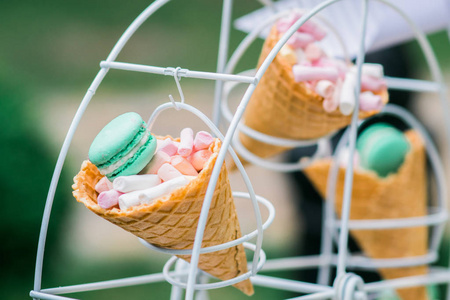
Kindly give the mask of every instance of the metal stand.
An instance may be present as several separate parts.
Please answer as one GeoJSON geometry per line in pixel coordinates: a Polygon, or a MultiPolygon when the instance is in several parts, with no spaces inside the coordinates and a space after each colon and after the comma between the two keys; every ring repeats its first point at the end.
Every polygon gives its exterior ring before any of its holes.
{"type": "MultiPolygon", "coordinates": [[[[58,295],[62,294],[144,284],[166,280],[173,285],[171,299],[181,299],[185,288],[185,299],[194,300],[194,292],[225,287],[249,278],[256,285],[308,294],[294,299],[367,299],[367,293],[381,290],[427,284],[450,283],[450,270],[443,268],[431,268],[431,274],[365,284],[359,276],[347,271],[347,267],[373,269],[381,267],[398,267],[428,264],[437,261],[437,252],[448,216],[446,204],[447,194],[443,167],[435,147],[424,129],[416,119],[404,110],[391,106],[386,107],[382,113],[392,114],[403,120],[424,137],[428,155],[437,184],[438,196],[428,216],[403,219],[349,221],[353,173],[352,159],[346,173],[342,219],[337,220],[333,212],[334,198],[328,199],[325,212],[321,255],[309,257],[294,257],[267,261],[262,246],[263,232],[275,218],[275,210],[269,201],[255,194],[251,182],[233,149],[237,150],[242,157],[255,164],[277,171],[286,172],[303,169],[308,163],[286,164],[272,163],[256,157],[239,143],[237,132],[242,131],[255,139],[271,144],[292,147],[317,145],[317,151],[308,162],[329,153],[328,137],[315,140],[299,141],[276,138],[254,131],[241,123],[244,111],[256,86],[268,67],[282,47],[300,26],[323,9],[342,0],[324,1],[305,14],[285,33],[256,72],[249,71],[234,76],[233,70],[242,55],[261,31],[286,13],[277,13],[244,39],[227,62],[231,17],[232,0],[224,0],[217,69],[217,73],[192,71],[181,68],[159,67],[119,62],[115,60],[127,41],[147,18],[170,0],[156,0],[136,18],[118,41],[105,61],[100,62],[101,68],[88,90],[79,107],[66,136],[54,171],[45,207],[38,246],[34,287],[30,294],[33,299],[70,299],[58,295]],[[174,76],[181,98],[180,102],[171,101],[157,107],[147,123],[152,127],[160,112],[167,109],[186,110],[194,114],[208,126],[213,134],[222,140],[222,146],[208,186],[197,229],[193,250],[172,250],[157,248],[141,240],[144,245],[153,250],[171,254],[191,254],[191,262],[188,266],[174,256],[168,260],[161,273],[121,279],[63,287],[41,289],[43,259],[48,225],[53,200],[63,164],[76,129],[92,97],[110,69],[114,69],[174,76]],[[248,192],[233,192],[233,197],[248,199],[252,202],[256,223],[256,230],[234,241],[212,247],[200,248],[213,193],[216,185],[219,173],[227,152],[231,155],[246,185],[248,192]],[[376,260],[348,254],[347,247],[349,229],[402,228],[429,225],[432,229],[429,251],[426,256],[404,259],[390,259],[376,260]],[[242,243],[248,249],[254,252],[252,265],[249,272],[229,280],[207,284],[208,275],[197,269],[200,254],[226,249],[242,243]],[[200,111],[185,103],[179,80],[182,77],[215,80],[216,86],[214,99],[213,122],[200,111]],[[318,284],[307,283],[257,274],[261,269],[268,271],[302,269],[312,267],[319,268],[318,284]],[[228,108],[227,99],[231,90],[239,83],[249,85],[234,115],[228,108]],[[221,114],[229,124],[225,136],[217,129],[221,114]],[[338,271],[333,286],[328,286],[331,266],[336,266],[338,271]],[[259,204],[269,210],[269,218],[262,222],[259,204]],[[333,239],[337,241],[338,249],[337,255],[332,252],[333,239]],[[249,244],[249,240],[256,237],[256,244],[249,244]]],[[[439,93],[447,131],[447,140],[450,141],[450,120],[446,93],[438,63],[424,34],[405,14],[387,0],[370,0],[380,2],[393,9],[409,23],[421,47],[431,71],[434,81],[426,81],[396,78],[387,78],[389,88],[416,91],[430,91],[439,93]]],[[[364,2],[362,14],[359,52],[357,59],[358,82],[355,89],[356,99],[359,98],[361,70],[365,55],[364,44],[369,0],[360,0],[364,2]]],[[[353,114],[352,122],[337,148],[337,154],[348,142],[351,154],[354,153],[357,128],[357,115],[353,114]]],[[[330,173],[329,182],[329,195],[334,195],[337,171],[336,161],[330,173]]],[[[207,299],[207,293],[197,293],[196,299],[207,299]]],[[[260,1],[266,5],[271,5],[271,0],[260,1]]],[[[446,298],[450,300],[450,292],[446,298]]]]}

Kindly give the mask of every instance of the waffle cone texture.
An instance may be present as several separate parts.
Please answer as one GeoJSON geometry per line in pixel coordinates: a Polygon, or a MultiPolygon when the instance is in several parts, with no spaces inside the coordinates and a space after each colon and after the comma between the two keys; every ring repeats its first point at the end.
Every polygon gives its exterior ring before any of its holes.
{"type": "MultiPolygon", "coordinates": [[[[351,123],[351,115],[345,116],[338,110],[328,113],[322,107],[323,98],[317,94],[302,82],[296,82],[292,70],[293,64],[288,61],[278,54],[268,68],[258,84],[249,102],[244,114],[244,124],[249,127],[262,133],[272,136],[290,139],[312,139],[322,137],[348,125],[351,123]]],[[[240,138],[241,143],[251,152],[260,157],[269,157],[287,150],[288,148],[263,143],[241,133],[240,138]]],[[[278,41],[279,33],[274,25],[263,46],[258,64],[259,68],[263,62],[278,41]]],[[[359,112],[359,118],[364,119],[378,112],[376,111],[359,112]]],[[[385,104],[388,100],[387,89],[380,93],[385,104]]]]}
{"type": "MultiPolygon", "coordinates": [[[[354,176],[350,214],[350,220],[404,218],[425,216],[427,212],[426,189],[426,168],[424,144],[418,133],[414,131],[409,131],[405,133],[412,147],[397,173],[381,178],[371,171],[355,170],[354,176]]],[[[411,227],[409,228],[373,230],[351,230],[350,232],[366,255],[374,259],[401,258],[427,255],[428,245],[428,232],[426,227],[411,227]]],[[[306,174],[323,197],[325,198],[326,193],[328,173],[331,165],[331,159],[325,159],[316,162],[304,170],[306,174]]],[[[379,269],[380,274],[386,279],[391,279],[410,276],[423,275],[428,272],[427,266],[416,266],[412,267],[390,268],[379,269]]],[[[414,287],[396,290],[399,297],[404,300],[423,300],[428,299],[425,287],[414,287]]],[[[336,187],[335,208],[339,217],[342,210],[345,170],[340,167],[336,187]]]]}
{"type": "MultiPolygon", "coordinates": [[[[162,197],[149,204],[144,204],[124,210],[116,208],[106,210],[97,205],[97,193],[94,188],[96,183],[103,177],[95,166],[89,161],[84,161],[80,171],[74,178],[73,193],[76,199],[96,214],[116,225],[158,247],[173,249],[192,249],[194,242],[199,217],[212,171],[220,149],[220,142],[217,138],[209,148],[213,153],[203,169],[196,178],[191,181],[185,186],[177,189],[170,194],[162,197]]],[[[226,168],[223,164],[213,196],[202,243],[202,247],[208,247],[224,243],[241,237],[241,232],[226,168]]],[[[244,248],[242,244],[218,251],[200,255],[198,268],[222,280],[227,280],[243,274],[247,272],[247,263],[244,248]]],[[[252,283],[248,279],[233,285],[249,296],[254,293],[252,283]]],[[[179,255],[177,256],[189,262],[191,255],[179,255]]]]}

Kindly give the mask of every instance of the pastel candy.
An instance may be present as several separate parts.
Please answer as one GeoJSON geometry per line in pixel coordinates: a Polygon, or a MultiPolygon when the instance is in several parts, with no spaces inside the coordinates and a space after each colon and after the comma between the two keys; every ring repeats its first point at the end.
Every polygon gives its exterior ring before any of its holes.
{"type": "Polygon", "coordinates": [[[212,154],[213,153],[209,150],[201,150],[194,153],[194,154],[189,157],[190,162],[192,165],[197,171],[201,171],[203,168],[205,164],[209,159],[212,154]]]}
{"type": "Polygon", "coordinates": [[[356,101],[355,96],[356,74],[352,72],[347,72],[346,76],[341,88],[339,102],[339,108],[342,114],[345,115],[349,115],[353,112],[355,105],[356,101]]]}
{"type": "Polygon", "coordinates": [[[170,156],[177,154],[178,148],[177,144],[173,141],[171,139],[167,138],[161,143],[158,149],[158,152],[164,152],[170,156]]]}
{"type": "Polygon", "coordinates": [[[158,176],[164,181],[168,181],[172,179],[183,175],[175,168],[175,167],[168,163],[164,163],[159,169],[157,173],[158,176]]]}
{"type": "Polygon", "coordinates": [[[151,159],[156,149],[157,144],[156,140],[146,127],[147,126],[138,113],[128,112],[117,117],[107,124],[99,133],[95,138],[90,147],[88,156],[91,162],[99,169],[100,173],[105,175],[111,180],[119,176],[125,176],[138,174],[148,163],[151,159]]]}
{"type": "Polygon", "coordinates": [[[150,174],[157,174],[158,169],[165,163],[170,163],[170,159],[171,159],[170,155],[163,151],[157,151],[150,162],[144,169],[141,173],[150,174]]]}
{"type": "Polygon", "coordinates": [[[374,77],[363,74],[361,78],[361,89],[364,90],[372,91],[377,92],[375,91],[380,91],[385,88],[386,88],[386,83],[383,79],[379,79],[374,77]]]}
{"type": "Polygon", "coordinates": [[[176,168],[181,174],[191,176],[196,176],[199,174],[189,161],[185,158],[179,155],[171,157],[171,161],[170,164],[176,168]]]}
{"type": "Polygon", "coordinates": [[[383,106],[383,104],[381,96],[373,94],[372,92],[368,91],[360,93],[360,104],[359,109],[362,111],[366,111],[381,110],[383,106]]]}
{"type": "Polygon", "coordinates": [[[101,178],[95,186],[95,190],[99,193],[103,193],[102,192],[111,190],[113,188],[112,183],[108,180],[106,176],[102,178],[101,178]]]}
{"type": "Polygon", "coordinates": [[[319,60],[324,54],[321,48],[315,43],[311,43],[307,45],[305,49],[305,53],[306,57],[308,60],[313,62],[319,60]]]}
{"type": "Polygon", "coordinates": [[[338,79],[339,74],[337,69],[332,67],[311,67],[299,65],[293,65],[293,71],[294,77],[296,82],[308,81],[317,80],[328,80],[334,82],[338,79]]]}
{"type": "Polygon", "coordinates": [[[335,89],[335,86],[333,82],[326,80],[321,80],[317,82],[315,89],[316,93],[321,96],[325,98],[327,98],[332,97],[335,89]]]}
{"type": "Polygon", "coordinates": [[[138,198],[140,203],[147,204],[151,203],[151,201],[168,194],[172,192],[176,189],[185,185],[189,183],[190,179],[185,176],[181,176],[167,181],[155,187],[144,190],[139,192],[138,198]]]}
{"type": "Polygon", "coordinates": [[[180,143],[178,149],[178,154],[184,157],[186,157],[190,155],[192,151],[194,143],[193,136],[193,130],[190,128],[185,128],[181,131],[180,136],[180,143]]]}
{"type": "Polygon", "coordinates": [[[100,193],[97,198],[97,202],[99,206],[105,209],[108,209],[118,204],[119,195],[123,194],[113,189],[112,190],[106,191],[100,193]]]}
{"type": "Polygon", "coordinates": [[[135,192],[131,192],[123,194],[119,197],[118,201],[119,207],[121,210],[125,210],[131,207],[136,206],[141,204],[141,202],[139,198],[139,196],[141,193],[141,191],[133,191],[135,192]]]}
{"type": "Polygon", "coordinates": [[[205,131],[200,131],[195,135],[194,144],[194,150],[196,151],[206,149],[211,145],[214,140],[214,139],[211,134],[205,131]]]}
{"type": "Polygon", "coordinates": [[[159,176],[154,174],[147,174],[145,175],[121,176],[114,179],[113,184],[114,189],[123,193],[127,193],[132,191],[141,190],[156,186],[162,182],[159,176]]]}
{"type": "Polygon", "coordinates": [[[311,34],[307,33],[299,32],[295,32],[287,42],[288,45],[290,45],[295,48],[303,48],[307,46],[309,44],[315,41],[314,37],[311,34]]]}
{"type": "Polygon", "coordinates": [[[360,161],[361,167],[376,172],[380,177],[384,177],[392,173],[395,173],[402,164],[406,155],[410,148],[409,142],[401,131],[385,123],[381,123],[370,126],[362,132],[357,141],[357,146],[360,156],[360,161]]]}

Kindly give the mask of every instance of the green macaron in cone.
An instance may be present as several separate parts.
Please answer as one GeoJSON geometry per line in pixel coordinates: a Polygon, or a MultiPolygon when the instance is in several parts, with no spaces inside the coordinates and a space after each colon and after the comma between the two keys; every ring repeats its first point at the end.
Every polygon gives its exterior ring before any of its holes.
{"type": "Polygon", "coordinates": [[[125,176],[138,174],[150,161],[154,154],[157,146],[156,138],[150,133],[140,115],[134,112],[129,112],[116,117],[101,130],[92,143],[88,153],[89,159],[99,170],[103,174],[111,181],[120,176],[125,176]]]}

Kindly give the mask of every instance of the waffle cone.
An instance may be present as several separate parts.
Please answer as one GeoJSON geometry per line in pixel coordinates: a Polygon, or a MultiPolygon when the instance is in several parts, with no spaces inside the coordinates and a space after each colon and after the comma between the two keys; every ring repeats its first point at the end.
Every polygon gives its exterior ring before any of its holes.
{"type": "MultiPolygon", "coordinates": [[[[396,174],[392,174],[385,178],[380,178],[373,172],[355,170],[354,175],[350,216],[350,220],[369,219],[381,219],[419,217],[427,214],[425,156],[424,145],[420,136],[415,131],[408,131],[406,135],[412,146],[410,151],[407,155],[403,164],[396,174]]],[[[351,230],[350,232],[364,252],[370,257],[376,259],[411,257],[425,255],[427,251],[428,232],[426,227],[411,227],[411,228],[372,230],[351,230]]],[[[319,192],[325,198],[328,174],[331,164],[331,159],[317,161],[307,168],[305,172],[319,192]]],[[[380,274],[386,279],[391,279],[426,274],[428,271],[427,266],[415,266],[413,267],[391,268],[379,269],[380,274]]],[[[428,300],[425,287],[397,289],[398,294],[402,300],[428,300]]],[[[343,197],[345,170],[340,167],[336,187],[335,208],[339,216],[341,215],[343,197]]]]}
{"type": "MultiPolygon", "coordinates": [[[[112,223],[158,247],[173,249],[192,249],[194,242],[198,221],[206,191],[217,156],[220,149],[220,141],[216,139],[210,148],[213,154],[199,175],[185,186],[177,189],[169,195],[160,198],[150,204],[145,204],[122,210],[115,208],[108,210],[101,208],[97,203],[97,193],[94,188],[96,183],[103,177],[99,172],[95,165],[88,161],[83,162],[81,170],[74,178],[73,193],[78,202],[82,202],[90,210],[112,223]]],[[[241,237],[241,231],[235,208],[226,168],[223,164],[213,196],[202,243],[202,247],[208,247],[224,243],[241,237]]],[[[227,280],[243,274],[247,272],[247,263],[244,248],[241,244],[230,248],[210,253],[200,254],[199,265],[200,269],[222,280],[227,280]]],[[[253,293],[253,286],[248,279],[233,285],[249,296],[253,293]]],[[[189,262],[191,255],[179,255],[179,257],[189,262]]]]}
{"type": "MultiPolygon", "coordinates": [[[[281,138],[296,139],[312,139],[322,137],[348,125],[351,123],[351,116],[345,116],[338,110],[328,113],[322,107],[323,98],[317,94],[304,83],[295,81],[292,70],[293,64],[289,62],[282,56],[278,54],[268,68],[258,84],[248,104],[243,119],[246,126],[265,134],[281,138]]],[[[256,155],[264,158],[269,157],[289,149],[260,142],[242,133],[240,133],[240,142],[250,151],[256,155]]],[[[258,63],[259,68],[279,39],[279,33],[274,25],[264,44],[258,63]]],[[[378,112],[377,111],[359,112],[360,119],[366,118],[378,112]]],[[[385,104],[388,100],[387,89],[380,93],[385,104]]]]}

